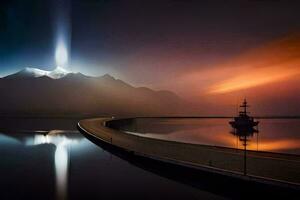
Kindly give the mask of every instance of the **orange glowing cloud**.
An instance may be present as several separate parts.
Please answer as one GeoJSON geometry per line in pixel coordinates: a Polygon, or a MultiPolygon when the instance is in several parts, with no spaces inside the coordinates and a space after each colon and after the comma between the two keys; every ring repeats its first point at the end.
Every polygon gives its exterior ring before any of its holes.
{"type": "Polygon", "coordinates": [[[228,62],[217,67],[220,71],[212,75],[216,80],[216,76],[221,79],[208,87],[208,94],[219,94],[228,93],[241,90],[255,87],[272,83],[291,79],[300,74],[300,35],[294,35],[271,43],[262,47],[250,51],[233,59],[228,62]],[[228,73],[224,76],[224,72],[228,73]]]}
{"type": "Polygon", "coordinates": [[[261,69],[257,69],[256,71],[238,75],[230,79],[226,80],[211,87],[209,93],[226,93],[235,91],[243,89],[246,89],[266,84],[274,82],[286,80],[292,77],[300,74],[300,69],[292,67],[289,67],[286,63],[285,66],[275,67],[269,67],[261,69]]]}
{"type": "Polygon", "coordinates": [[[226,114],[231,115],[235,114],[237,104],[245,97],[254,105],[250,112],[259,115],[299,115],[300,111],[300,106],[299,104],[300,98],[299,94],[300,90],[300,34],[290,35],[280,39],[277,39],[255,48],[247,50],[221,63],[208,65],[202,65],[199,63],[191,63],[187,66],[185,71],[174,75],[174,79],[167,78],[159,82],[161,88],[174,91],[195,105],[195,113],[205,115],[222,115],[226,114]]]}

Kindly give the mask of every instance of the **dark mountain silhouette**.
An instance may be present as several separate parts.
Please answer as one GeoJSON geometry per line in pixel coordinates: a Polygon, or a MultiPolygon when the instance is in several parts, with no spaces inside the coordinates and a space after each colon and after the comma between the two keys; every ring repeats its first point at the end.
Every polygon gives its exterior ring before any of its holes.
{"type": "Polygon", "coordinates": [[[169,91],[155,91],[145,87],[134,87],[107,74],[99,77],[91,77],[78,73],[68,73],[59,69],[52,71],[45,71],[33,68],[27,68],[14,74],[4,77],[0,79],[0,90],[1,94],[0,115],[23,116],[31,115],[36,116],[61,116],[74,115],[78,116],[89,115],[112,115],[116,116],[133,115],[144,116],[181,114],[185,111],[186,103],[179,97],[175,94],[169,91]]]}

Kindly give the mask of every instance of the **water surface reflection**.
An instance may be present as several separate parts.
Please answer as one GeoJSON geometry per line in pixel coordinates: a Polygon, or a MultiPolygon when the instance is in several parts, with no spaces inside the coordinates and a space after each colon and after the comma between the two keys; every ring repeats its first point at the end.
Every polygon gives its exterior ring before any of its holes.
{"type": "MultiPolygon", "coordinates": [[[[45,135],[37,135],[39,134],[34,135],[33,141],[33,145],[48,144],[54,144],[56,148],[55,153],[55,167],[56,183],[57,199],[66,199],[67,197],[67,188],[68,184],[67,182],[68,178],[69,156],[69,151],[68,149],[71,145],[78,144],[81,139],[77,138],[73,138],[71,137],[74,132],[70,131],[55,130],[51,131],[45,135]]],[[[32,140],[30,139],[29,138],[26,144],[28,145],[32,145],[30,141],[32,140]]]]}
{"type": "Polygon", "coordinates": [[[55,171],[56,195],[57,199],[67,199],[67,189],[68,185],[67,181],[68,179],[69,161],[70,163],[69,156],[69,149],[73,145],[78,144],[83,138],[79,135],[77,131],[63,130],[53,130],[48,132],[46,131],[37,131],[38,133],[43,132],[43,134],[37,134],[9,135],[9,137],[15,138],[21,142],[26,146],[33,146],[47,144],[54,145],[55,147],[54,159],[55,171]]]}
{"type": "MultiPolygon", "coordinates": [[[[195,188],[153,173],[149,171],[133,165],[129,162],[118,157],[101,147],[94,144],[76,131],[70,130],[55,130],[55,122],[50,122],[51,126],[34,128],[30,127],[25,127],[26,123],[22,123],[22,130],[26,128],[26,132],[22,131],[15,131],[11,129],[7,132],[0,133],[0,150],[1,154],[0,167],[0,185],[1,199],[99,199],[119,199],[123,198],[136,199],[173,199],[225,199],[222,195],[203,188],[195,188]]],[[[29,124],[36,124],[32,122],[29,124]]]]}
{"type": "MultiPolygon", "coordinates": [[[[146,137],[153,137],[161,139],[171,140],[185,142],[189,143],[204,144],[237,148],[243,149],[243,144],[237,140],[236,136],[232,134],[232,129],[228,123],[229,119],[216,119],[212,118],[192,119],[157,119],[141,118],[134,121],[130,126],[120,128],[123,130],[135,134],[139,134],[146,137]]],[[[251,150],[268,151],[287,153],[300,154],[300,135],[298,134],[300,131],[300,119],[260,119],[259,133],[247,138],[251,139],[247,143],[247,149],[251,150]]]]}

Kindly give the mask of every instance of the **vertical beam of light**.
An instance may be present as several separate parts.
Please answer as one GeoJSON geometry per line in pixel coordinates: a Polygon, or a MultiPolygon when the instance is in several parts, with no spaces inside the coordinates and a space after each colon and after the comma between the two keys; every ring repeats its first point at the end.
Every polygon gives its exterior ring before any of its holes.
{"type": "Polygon", "coordinates": [[[55,41],[55,55],[56,67],[60,67],[65,69],[69,67],[68,63],[70,58],[71,36],[71,4],[70,0],[59,0],[54,2],[54,19],[55,41]]]}
{"type": "Polygon", "coordinates": [[[64,68],[68,66],[68,52],[65,42],[61,39],[59,39],[56,46],[55,54],[55,58],[57,66],[58,67],[60,67],[64,68]]]}

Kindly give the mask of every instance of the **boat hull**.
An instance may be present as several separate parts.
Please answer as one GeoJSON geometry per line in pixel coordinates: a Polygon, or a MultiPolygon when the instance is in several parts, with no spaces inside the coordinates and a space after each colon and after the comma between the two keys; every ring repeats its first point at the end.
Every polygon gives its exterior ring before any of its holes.
{"type": "Polygon", "coordinates": [[[229,124],[234,128],[241,129],[245,129],[252,128],[258,125],[259,123],[259,121],[230,121],[229,124]]]}

